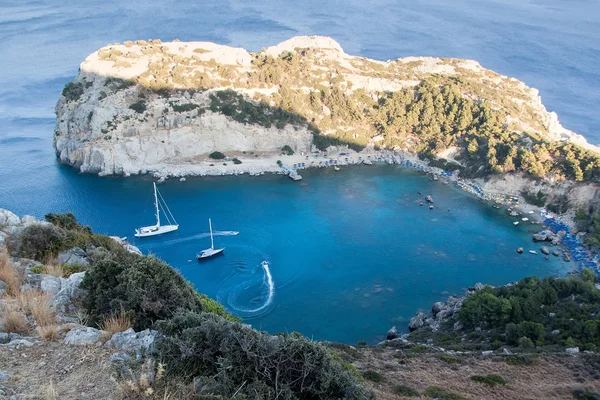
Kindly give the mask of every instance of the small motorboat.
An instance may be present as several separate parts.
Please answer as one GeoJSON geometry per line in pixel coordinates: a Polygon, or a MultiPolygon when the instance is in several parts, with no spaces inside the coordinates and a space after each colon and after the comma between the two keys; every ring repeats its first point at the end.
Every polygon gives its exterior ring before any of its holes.
{"type": "Polygon", "coordinates": [[[196,258],[199,260],[205,259],[219,254],[223,252],[226,248],[215,249],[214,246],[212,227],[211,219],[209,219],[210,234],[211,242],[211,247],[207,249],[203,250],[196,254],[196,258]]]}

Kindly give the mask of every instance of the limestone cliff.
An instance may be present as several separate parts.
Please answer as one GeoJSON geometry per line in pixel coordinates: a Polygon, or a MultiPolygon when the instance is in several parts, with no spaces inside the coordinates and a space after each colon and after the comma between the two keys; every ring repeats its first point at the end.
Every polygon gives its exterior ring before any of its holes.
{"type": "MultiPolygon", "coordinates": [[[[387,121],[373,112],[394,93],[416,87],[425,80],[453,85],[462,97],[476,104],[484,104],[500,116],[505,129],[553,141],[569,141],[591,150],[598,151],[580,136],[562,128],[555,113],[546,111],[536,90],[515,79],[506,77],[484,68],[475,61],[424,57],[410,57],[384,62],[347,55],[338,43],[327,37],[296,37],[257,53],[250,53],[243,49],[202,42],[177,42],[163,43],[159,40],[129,42],[107,46],[88,56],[81,65],[78,77],[66,86],[56,106],[57,122],[54,145],[60,161],[74,166],[84,172],[106,174],[134,174],[190,166],[205,162],[209,153],[219,151],[242,158],[242,152],[278,153],[287,144],[296,152],[313,150],[313,136],[318,147],[341,143],[420,151],[413,145],[419,138],[415,128],[388,129],[396,124],[389,115],[387,121]]],[[[399,114],[408,115],[410,125],[409,108],[399,114]]],[[[445,146],[457,144],[449,141],[445,146]]]]}

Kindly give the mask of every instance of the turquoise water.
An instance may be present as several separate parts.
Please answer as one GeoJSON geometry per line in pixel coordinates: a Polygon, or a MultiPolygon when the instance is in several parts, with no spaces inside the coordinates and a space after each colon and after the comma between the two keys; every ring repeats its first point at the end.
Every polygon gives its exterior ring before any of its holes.
{"type": "MultiPolygon", "coordinates": [[[[548,109],[557,111],[563,124],[596,143],[600,141],[600,114],[595,112],[600,99],[600,29],[600,2],[589,0],[575,1],[460,0],[446,4],[431,0],[338,3],[309,0],[300,3],[269,0],[254,4],[233,0],[191,2],[154,0],[143,3],[111,0],[70,3],[7,0],[0,5],[0,205],[21,215],[71,211],[98,232],[132,236],[132,229],[141,224],[146,204],[146,223],[150,223],[150,180],[146,178],[115,179],[80,175],[68,167],[57,165],[51,145],[54,128],[54,106],[64,84],[75,76],[80,62],[90,53],[107,43],[142,38],[206,40],[258,50],[299,34],[325,34],[339,41],[348,53],[385,60],[413,54],[477,59],[484,66],[520,79],[539,90],[548,109]]],[[[307,171],[299,184],[280,176],[209,178],[168,182],[160,187],[182,227],[178,232],[137,242],[144,251],[152,251],[182,271],[200,290],[217,298],[254,325],[272,332],[297,330],[309,336],[352,343],[362,339],[374,342],[393,324],[404,329],[413,312],[479,281],[500,284],[528,275],[562,274],[563,266],[555,259],[548,263],[541,256],[517,255],[514,248],[532,246],[524,227],[514,227],[504,216],[459,192],[414,173],[389,167],[331,171],[307,171]],[[207,218],[212,216],[217,230],[240,230],[240,236],[218,236],[217,243],[227,247],[225,255],[200,265],[193,260],[195,252],[208,246],[207,218]],[[272,303],[264,305],[267,294],[262,259],[270,260],[275,289],[272,303]],[[417,192],[432,193],[440,207],[432,211],[415,204],[417,192]]]]}
{"type": "MultiPolygon", "coordinates": [[[[537,248],[524,227],[516,227],[500,212],[459,191],[416,172],[395,166],[345,168],[338,172],[331,170],[303,171],[304,180],[296,183],[284,176],[196,178],[181,182],[173,180],[158,187],[181,226],[179,230],[162,236],[135,240],[144,253],[151,252],[177,268],[200,291],[219,300],[230,310],[258,328],[271,332],[298,331],[310,337],[355,343],[359,340],[378,341],[392,324],[406,330],[409,318],[417,311],[479,282],[502,284],[530,275],[560,275],[566,272],[565,265],[556,258],[547,261],[540,255],[516,254],[516,247],[537,248]],[[207,236],[209,216],[216,232],[215,245],[227,247],[224,254],[201,263],[195,260],[194,253],[211,245],[207,236]],[[274,285],[274,299],[267,305],[268,291],[265,273],[260,264],[263,259],[269,261],[274,285]],[[431,193],[437,206],[433,211],[417,203],[431,193]],[[239,236],[220,236],[222,231],[239,231],[239,236]]],[[[64,197],[61,206],[50,205],[42,210],[77,210],[77,217],[100,232],[132,237],[133,227],[153,222],[151,179],[144,178],[116,179],[73,174],[68,169],[65,174],[75,191],[64,197]]]]}

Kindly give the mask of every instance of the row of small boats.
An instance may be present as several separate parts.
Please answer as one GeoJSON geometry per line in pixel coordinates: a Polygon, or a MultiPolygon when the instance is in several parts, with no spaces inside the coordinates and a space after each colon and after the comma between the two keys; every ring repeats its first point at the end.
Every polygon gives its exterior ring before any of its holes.
{"type": "MultiPolygon", "coordinates": [[[[155,183],[153,183],[154,193],[154,200],[156,223],[155,225],[141,227],[136,229],[134,236],[140,238],[160,235],[178,230],[179,226],[164,199],[158,190],[155,183]],[[163,212],[164,218],[167,222],[166,224],[161,224],[161,208],[163,212]]],[[[210,231],[211,247],[200,251],[196,255],[197,260],[202,260],[222,253],[226,248],[215,248],[214,243],[211,219],[209,217],[209,227],[210,231]]],[[[240,232],[233,232],[234,236],[240,232]]]]}

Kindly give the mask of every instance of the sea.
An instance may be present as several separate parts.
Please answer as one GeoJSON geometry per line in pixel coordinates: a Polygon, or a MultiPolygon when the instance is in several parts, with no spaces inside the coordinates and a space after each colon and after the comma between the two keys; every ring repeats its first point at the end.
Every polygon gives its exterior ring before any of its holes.
{"type": "MultiPolygon", "coordinates": [[[[52,141],[55,122],[54,107],[64,85],[77,75],[79,65],[88,54],[107,44],[139,39],[212,41],[256,51],[297,35],[328,35],[338,41],[347,53],[383,60],[409,56],[436,56],[475,59],[487,68],[517,78],[538,89],[548,110],[557,112],[562,125],[600,144],[600,68],[600,3],[594,0],[542,0],[370,1],[184,1],[25,1],[4,0],[0,5],[0,208],[40,217],[49,212],[73,212],[81,222],[102,233],[133,238],[133,228],[153,222],[151,177],[120,178],[85,175],[56,162],[52,141]]],[[[376,344],[393,324],[402,332],[417,310],[427,311],[433,302],[461,293],[478,282],[500,285],[528,276],[565,275],[572,267],[556,258],[516,253],[515,248],[536,249],[530,238],[535,226],[515,225],[504,214],[451,187],[399,166],[367,166],[343,169],[302,171],[304,179],[297,183],[279,175],[196,178],[169,180],[158,187],[181,227],[176,233],[133,241],[145,253],[154,254],[178,269],[199,291],[219,300],[232,312],[257,328],[272,333],[297,331],[315,339],[354,343],[361,340],[376,344]],[[208,218],[212,218],[216,246],[227,248],[221,257],[198,263],[194,253],[210,246],[208,218]],[[436,203],[433,211],[418,203],[429,193],[436,203]]]]}

